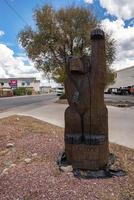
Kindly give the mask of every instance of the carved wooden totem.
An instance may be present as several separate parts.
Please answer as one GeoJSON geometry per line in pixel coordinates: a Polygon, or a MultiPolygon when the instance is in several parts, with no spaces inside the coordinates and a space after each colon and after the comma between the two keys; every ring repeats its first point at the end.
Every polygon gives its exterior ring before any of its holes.
{"type": "Polygon", "coordinates": [[[67,73],[67,77],[65,81],[65,89],[69,105],[65,112],[65,151],[69,162],[73,167],[75,169],[84,169],[95,170],[104,169],[107,163],[108,159],[109,152],[108,147],[108,120],[107,109],[104,102],[104,88],[106,80],[106,69],[105,40],[105,36],[103,31],[99,29],[92,30],[91,37],[92,46],[91,51],[91,58],[87,56],[77,57],[69,57],[68,60],[67,73]]]}

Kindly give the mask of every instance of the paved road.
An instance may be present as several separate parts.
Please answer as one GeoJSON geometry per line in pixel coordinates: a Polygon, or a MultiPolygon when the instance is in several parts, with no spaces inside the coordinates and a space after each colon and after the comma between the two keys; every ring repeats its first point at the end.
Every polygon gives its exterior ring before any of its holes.
{"type": "Polygon", "coordinates": [[[34,107],[39,107],[49,103],[54,100],[56,99],[56,95],[52,94],[48,94],[50,95],[44,95],[30,96],[16,97],[0,98],[0,112],[7,110],[12,109],[16,107],[25,106],[27,106],[27,109],[30,109],[34,107]]]}
{"type": "MultiPolygon", "coordinates": [[[[21,106],[25,106],[28,105],[27,108],[28,109],[30,109],[36,107],[40,107],[46,104],[50,103],[50,101],[55,99],[57,98],[56,95],[52,94],[48,94],[50,95],[46,95],[30,96],[16,97],[0,98],[0,112],[17,107],[21,106]]],[[[132,96],[115,95],[111,95],[105,94],[105,99],[108,103],[109,100],[110,102],[113,101],[113,102],[126,101],[133,103],[134,103],[134,95],[132,96]]]]}

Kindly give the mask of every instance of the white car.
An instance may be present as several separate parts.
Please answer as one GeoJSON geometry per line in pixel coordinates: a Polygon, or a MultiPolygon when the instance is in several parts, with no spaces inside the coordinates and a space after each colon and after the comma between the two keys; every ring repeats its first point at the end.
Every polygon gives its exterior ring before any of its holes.
{"type": "Polygon", "coordinates": [[[56,92],[57,96],[61,96],[65,91],[63,86],[58,87],[56,88],[56,92]]]}

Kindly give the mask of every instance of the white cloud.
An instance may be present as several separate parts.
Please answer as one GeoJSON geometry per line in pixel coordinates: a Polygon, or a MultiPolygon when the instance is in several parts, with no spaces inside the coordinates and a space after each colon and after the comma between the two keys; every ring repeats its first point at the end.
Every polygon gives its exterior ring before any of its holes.
{"type": "Polygon", "coordinates": [[[132,66],[134,66],[134,58],[133,54],[134,44],[134,27],[128,26],[129,27],[125,27],[125,24],[123,20],[121,19],[116,20],[114,21],[110,21],[109,19],[106,19],[102,20],[102,25],[107,32],[111,32],[116,41],[117,49],[117,58],[113,64],[113,67],[117,69],[120,69],[132,66]]]}
{"type": "MultiPolygon", "coordinates": [[[[48,81],[43,74],[43,72],[39,72],[34,66],[33,62],[26,57],[25,54],[18,54],[18,56],[16,56],[14,55],[14,51],[5,45],[0,43],[0,78],[20,77],[35,77],[38,79],[36,80],[41,80],[41,85],[47,85],[48,87],[49,83],[48,81]]],[[[50,84],[53,86],[57,85],[56,84],[52,79],[50,84]]]]}
{"type": "Polygon", "coordinates": [[[0,30],[0,36],[3,36],[5,34],[4,31],[0,30]]]}
{"type": "MultiPolygon", "coordinates": [[[[115,62],[113,63],[113,67],[117,69],[126,68],[124,67],[134,66],[134,58],[133,54],[134,44],[134,3],[131,2],[133,1],[127,0],[100,0],[100,5],[107,10],[107,14],[113,15],[117,17],[117,20],[113,21],[111,21],[107,18],[103,20],[102,19],[102,24],[104,28],[105,28],[107,32],[111,32],[116,41],[117,51],[117,58],[115,62]],[[125,25],[125,20],[131,20],[127,28],[125,25]]],[[[93,0],[85,0],[85,2],[89,3],[93,3],[95,1],[93,0]]]]}
{"type": "Polygon", "coordinates": [[[102,7],[106,9],[109,14],[116,16],[119,18],[121,18],[125,20],[126,19],[130,19],[134,17],[134,3],[130,0],[100,0],[100,3],[102,7]]]}
{"type": "Polygon", "coordinates": [[[86,3],[88,3],[92,4],[94,0],[85,0],[86,3]]]}
{"type": "Polygon", "coordinates": [[[41,77],[40,73],[34,68],[33,64],[29,63],[31,64],[25,64],[26,60],[28,62],[28,58],[23,56],[14,56],[14,52],[4,44],[0,44],[0,74],[1,78],[8,77],[27,77],[31,76],[38,77],[38,78],[41,77]]]}

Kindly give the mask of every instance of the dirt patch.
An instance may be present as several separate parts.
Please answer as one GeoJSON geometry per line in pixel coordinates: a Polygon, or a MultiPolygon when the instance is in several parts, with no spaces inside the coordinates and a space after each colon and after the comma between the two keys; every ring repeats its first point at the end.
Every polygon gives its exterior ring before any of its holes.
{"type": "Polygon", "coordinates": [[[127,101],[118,101],[116,102],[108,100],[105,100],[106,105],[108,105],[122,108],[126,107],[130,107],[134,106],[134,103],[127,101]]]}
{"type": "Polygon", "coordinates": [[[17,200],[15,199],[24,200],[87,200],[133,200],[134,198],[134,170],[133,166],[134,162],[134,150],[110,143],[110,152],[116,154],[121,168],[127,172],[127,175],[123,177],[115,177],[107,179],[90,179],[88,180],[75,178],[72,173],[60,172],[56,163],[59,152],[62,152],[64,148],[64,140],[63,136],[64,130],[58,127],[41,121],[30,117],[18,116],[11,116],[13,117],[2,119],[0,121],[0,200],[17,200]],[[7,143],[11,147],[7,148],[7,143]],[[29,158],[28,162],[24,161],[29,158]]]}

